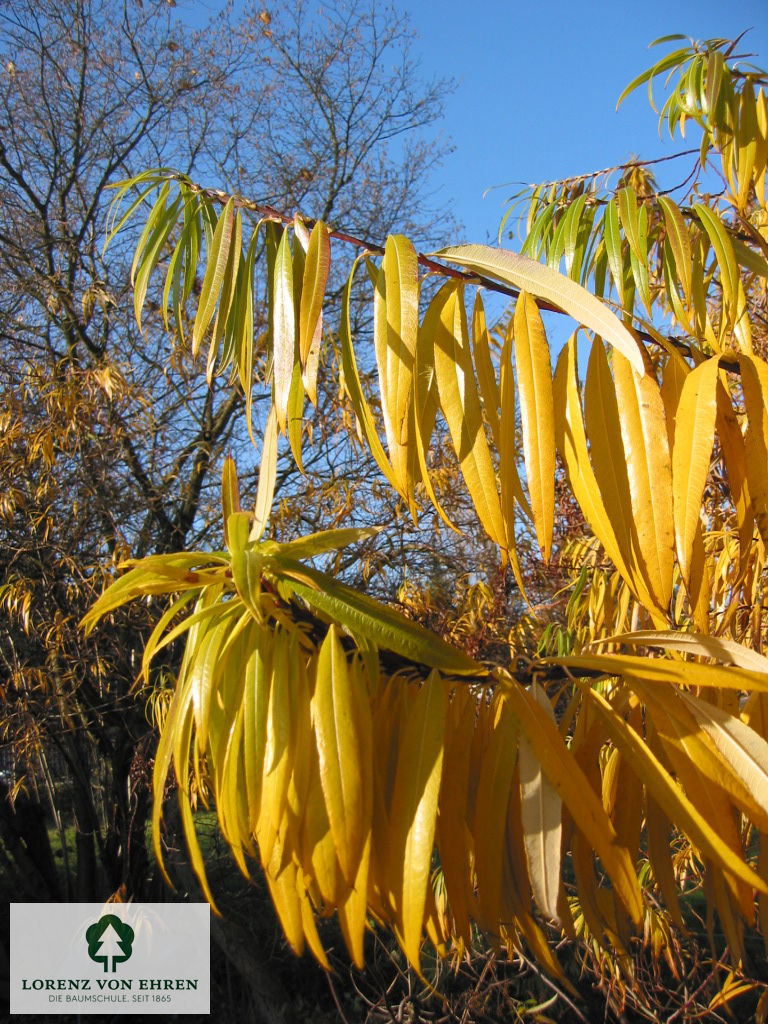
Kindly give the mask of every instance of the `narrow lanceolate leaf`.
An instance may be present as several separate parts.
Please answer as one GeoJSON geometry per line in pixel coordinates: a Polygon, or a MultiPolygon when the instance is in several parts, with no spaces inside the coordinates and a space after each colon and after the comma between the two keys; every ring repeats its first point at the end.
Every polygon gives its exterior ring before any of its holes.
{"type": "Polygon", "coordinates": [[[273,284],[274,305],[273,320],[273,342],[274,406],[280,431],[285,435],[289,400],[295,365],[297,361],[292,258],[289,243],[287,230],[283,230],[275,260],[273,284]]]}
{"type": "Polygon", "coordinates": [[[243,280],[239,276],[242,260],[241,246],[242,240],[242,214],[239,210],[234,218],[233,232],[230,241],[229,254],[222,281],[218,308],[212,330],[206,372],[209,387],[213,378],[221,341],[224,340],[220,366],[220,372],[228,368],[234,360],[235,342],[230,316],[234,305],[236,310],[237,288],[238,282],[243,280]],[[228,320],[230,325],[227,331],[228,320]]]}
{"type": "Polygon", "coordinates": [[[243,748],[248,810],[249,829],[252,834],[255,830],[260,810],[263,769],[266,746],[267,715],[269,703],[271,679],[270,648],[266,633],[254,622],[251,628],[251,634],[254,639],[245,665],[243,703],[244,710],[243,733],[243,748]]]}
{"type": "Polygon", "coordinates": [[[673,258],[677,278],[681,283],[685,302],[689,304],[691,297],[692,271],[692,253],[687,226],[680,210],[673,200],[667,196],[660,195],[657,200],[663,211],[667,238],[673,258]]]}
{"type": "MultiPolygon", "coordinates": [[[[163,185],[148,216],[136,246],[129,276],[131,286],[135,284],[136,273],[141,261],[148,243],[160,220],[165,216],[170,183],[166,181],[163,185]]],[[[157,186],[152,185],[142,197],[157,186]]],[[[133,211],[133,204],[129,212],[133,211]]],[[[142,200],[138,199],[136,204],[142,200]]]]}
{"type": "Polygon", "coordinates": [[[617,198],[620,217],[625,234],[629,243],[631,262],[636,285],[646,307],[650,310],[650,300],[648,280],[647,223],[647,210],[643,207],[638,208],[636,191],[629,185],[619,190],[617,198]]]}
{"type": "Polygon", "coordinates": [[[739,563],[739,575],[744,572],[749,563],[755,520],[746,472],[746,447],[742,433],[734,412],[729,391],[724,382],[724,375],[721,369],[717,390],[718,413],[715,425],[723,452],[723,459],[738,527],[739,563]]]}
{"type": "Polygon", "coordinates": [[[196,356],[203,338],[212,319],[220,293],[228,260],[234,221],[233,207],[235,202],[230,198],[220,215],[207,256],[207,266],[202,286],[193,329],[192,352],[196,356]]]}
{"type": "Polygon", "coordinates": [[[735,334],[739,335],[739,294],[740,276],[731,240],[719,216],[705,204],[693,204],[692,208],[701,222],[713,246],[720,272],[720,280],[723,296],[723,315],[733,327],[735,334]]]}
{"type": "Polygon", "coordinates": [[[732,770],[744,783],[747,789],[763,810],[768,811],[768,743],[744,722],[711,703],[699,699],[681,689],[679,695],[694,716],[698,725],[709,738],[732,770]]]}
{"type": "Polygon", "coordinates": [[[142,329],[142,312],[150,277],[163,253],[166,242],[177,221],[178,216],[181,210],[181,198],[179,197],[158,220],[154,231],[149,240],[136,272],[134,284],[134,309],[139,329],[142,329]]]}
{"type": "Polygon", "coordinates": [[[322,221],[318,221],[313,228],[309,240],[304,270],[299,319],[299,342],[301,365],[306,368],[317,327],[321,320],[323,300],[329,272],[331,255],[329,230],[322,221]]]}
{"type": "Polygon", "coordinates": [[[387,334],[385,360],[385,386],[381,401],[386,402],[395,437],[401,444],[407,441],[407,412],[411,389],[414,356],[417,342],[419,311],[419,282],[417,257],[413,245],[404,235],[388,236],[382,268],[385,280],[387,334]]]}
{"type": "Polygon", "coordinates": [[[757,138],[758,134],[757,113],[754,89],[751,83],[746,81],[741,91],[737,143],[737,164],[736,171],[738,190],[737,197],[737,207],[741,213],[746,212],[757,152],[757,138]]]}
{"type": "Polygon", "coordinates": [[[473,889],[472,874],[472,847],[466,819],[470,776],[469,765],[476,718],[476,700],[467,687],[460,687],[452,696],[447,709],[445,750],[439,802],[438,835],[438,848],[456,932],[468,945],[471,940],[470,909],[473,889]]]}
{"type": "Polygon", "coordinates": [[[768,99],[763,88],[758,91],[756,102],[757,136],[757,145],[755,157],[754,177],[756,196],[762,207],[766,206],[765,186],[766,172],[768,165],[768,99]]]}
{"type": "Polygon", "coordinates": [[[303,411],[305,393],[301,368],[297,357],[294,363],[289,392],[286,412],[288,437],[292,453],[297,466],[301,473],[304,473],[302,457],[303,411]]]}
{"type": "Polygon", "coordinates": [[[354,635],[370,640],[380,647],[397,653],[415,662],[453,674],[484,676],[488,671],[462,651],[400,613],[329,576],[299,562],[277,554],[267,556],[270,569],[312,608],[330,616],[354,635]]]}
{"type": "Polygon", "coordinates": [[[506,539],[495,475],[482,418],[481,408],[468,344],[466,315],[462,288],[446,290],[444,303],[437,321],[434,345],[434,366],[441,405],[465,481],[481,523],[490,537],[502,548],[506,548],[506,539]]]}
{"type": "MultiPolygon", "coordinates": [[[[562,802],[557,790],[547,777],[527,738],[524,733],[520,738],[519,754],[521,796],[521,813],[529,875],[535,899],[542,912],[552,920],[559,920],[558,905],[561,871],[562,802]]],[[[550,702],[540,686],[534,682],[531,688],[531,696],[554,723],[555,719],[550,702]]]]}
{"type": "Polygon", "coordinates": [[[756,523],[764,543],[768,543],[768,364],[758,357],[742,355],[740,359],[742,385],[748,421],[745,439],[747,460],[747,479],[756,523]]]}
{"type": "Polygon", "coordinates": [[[561,665],[575,671],[582,668],[591,674],[597,672],[609,677],[618,676],[675,687],[708,687],[727,690],[754,690],[768,694],[768,680],[764,673],[733,666],[703,664],[672,660],[624,655],[612,655],[580,654],[559,658],[544,659],[548,663],[561,665]]]}
{"type": "Polygon", "coordinates": [[[736,641],[704,634],[681,632],[673,630],[651,631],[642,630],[629,633],[612,635],[593,642],[589,647],[597,647],[603,644],[619,644],[632,647],[645,646],[666,650],[673,650],[712,658],[725,665],[733,665],[756,672],[762,672],[768,675],[768,658],[736,641]]]}
{"type": "Polygon", "coordinates": [[[600,716],[610,737],[633,768],[644,780],[646,788],[672,822],[689,836],[702,852],[734,876],[761,890],[767,887],[755,873],[721,838],[716,825],[709,823],[686,796],[652,752],[649,746],[624,720],[597,691],[585,684],[582,689],[600,716]]]}
{"type": "Polygon", "coordinates": [[[515,503],[520,506],[529,522],[533,522],[533,514],[522,486],[517,464],[517,430],[515,389],[512,354],[513,345],[512,334],[512,324],[510,323],[500,359],[500,437],[498,446],[501,505],[509,551],[513,551],[516,543],[515,532],[515,503]]]}
{"type": "Polygon", "coordinates": [[[500,692],[494,699],[489,709],[481,760],[474,801],[474,819],[472,823],[474,839],[474,866],[477,879],[477,906],[476,917],[482,928],[491,935],[499,936],[504,915],[502,896],[504,885],[504,842],[507,823],[507,811],[517,758],[520,723],[500,692]]]}
{"type": "Polygon", "coordinates": [[[349,527],[317,532],[303,536],[291,541],[279,544],[275,543],[272,549],[295,559],[313,558],[319,555],[340,550],[352,544],[358,543],[376,536],[383,530],[385,526],[374,526],[365,528],[349,527]]]}
{"type": "Polygon", "coordinates": [[[709,470],[712,451],[717,407],[716,390],[718,375],[718,357],[713,357],[701,364],[688,375],[683,383],[675,419],[674,443],[672,457],[673,497],[675,532],[679,564],[684,578],[689,584],[694,539],[702,505],[702,498],[709,470]]]}
{"type": "MultiPolygon", "coordinates": [[[[627,462],[621,435],[621,424],[615,387],[604,347],[600,339],[595,339],[589,359],[585,389],[585,418],[594,472],[611,526],[614,532],[622,561],[629,573],[628,581],[639,596],[647,592],[642,561],[638,549],[629,484],[627,462]]],[[[647,603],[652,606],[656,600],[648,593],[647,603]]]]}
{"type": "Polygon", "coordinates": [[[617,353],[614,359],[614,378],[632,506],[632,511],[644,576],[659,608],[667,608],[671,600],[674,564],[674,533],[672,519],[672,468],[667,436],[665,410],[660,391],[655,379],[649,374],[641,378],[635,374],[624,357],[617,353]]]}
{"type": "Polygon", "coordinates": [[[622,238],[620,227],[618,210],[615,199],[610,199],[606,205],[603,221],[603,235],[608,266],[618,295],[620,306],[625,307],[624,292],[624,284],[622,238]]]}
{"type": "Polygon", "coordinates": [[[439,400],[434,368],[434,336],[443,300],[442,296],[448,286],[443,286],[430,303],[419,328],[414,365],[414,398],[412,406],[414,429],[409,458],[414,458],[428,497],[442,519],[454,532],[461,532],[450,520],[440,505],[431,480],[427,460],[427,456],[439,406],[439,400]]]}
{"type": "Polygon", "coordinates": [[[240,511],[240,502],[239,489],[235,463],[230,455],[225,459],[222,471],[222,515],[223,519],[225,544],[227,543],[227,525],[229,517],[232,513],[240,511]]]}
{"type": "Polygon", "coordinates": [[[590,461],[578,387],[576,338],[574,334],[569,340],[559,356],[553,384],[556,444],[564,463],[571,488],[590,526],[611,560],[626,579],[628,570],[619,548],[613,528],[609,520],[590,461]]]}
{"type": "Polygon", "coordinates": [[[550,355],[543,324],[534,300],[525,292],[521,292],[514,313],[514,345],[520,401],[523,442],[528,488],[538,542],[545,562],[550,558],[554,523],[555,453],[554,415],[550,355]]]}
{"type": "Polygon", "coordinates": [[[355,713],[355,699],[352,689],[354,683],[348,670],[347,658],[340,641],[336,627],[332,625],[322,645],[317,665],[316,687],[313,699],[313,719],[319,757],[320,779],[339,864],[343,875],[351,887],[355,882],[365,840],[370,830],[370,817],[365,821],[366,800],[363,790],[362,759],[369,756],[369,751],[362,749],[361,738],[355,713]]]}
{"type": "Polygon", "coordinates": [[[502,281],[549,302],[604,338],[627,357],[635,370],[642,376],[645,370],[638,349],[632,336],[613,313],[598,299],[580,285],[561,274],[526,257],[510,251],[479,245],[462,245],[441,250],[433,255],[502,281]]]}
{"type": "Polygon", "coordinates": [[[643,909],[641,893],[634,867],[626,849],[619,844],[616,832],[598,797],[577,761],[567,749],[557,727],[530,694],[509,677],[501,676],[500,681],[512,709],[521,720],[521,728],[542,768],[571,814],[576,827],[585,837],[599,857],[605,870],[613,882],[616,893],[637,928],[642,924],[643,909]]]}
{"type": "Polygon", "coordinates": [[[254,511],[254,522],[250,537],[251,542],[260,540],[264,532],[270,514],[276,483],[278,444],[278,431],[276,411],[273,405],[265,425],[256,501],[254,511]]]}
{"type": "Polygon", "coordinates": [[[393,897],[402,928],[404,950],[410,962],[418,967],[420,946],[428,886],[430,878],[444,745],[445,713],[445,690],[438,673],[433,671],[411,705],[401,740],[390,813],[389,876],[393,882],[393,897]]]}
{"type": "Polygon", "coordinates": [[[498,384],[490,353],[489,337],[481,292],[478,290],[476,294],[472,319],[472,345],[478,382],[484,409],[491,431],[492,438],[498,450],[500,446],[500,432],[499,413],[500,397],[498,384]]]}
{"type": "Polygon", "coordinates": [[[354,262],[343,293],[340,330],[341,360],[344,379],[344,386],[369,449],[380,469],[391,486],[403,494],[401,486],[385,453],[377,432],[373,415],[364,394],[357,367],[350,327],[350,297],[353,278],[362,257],[361,255],[354,262]]]}

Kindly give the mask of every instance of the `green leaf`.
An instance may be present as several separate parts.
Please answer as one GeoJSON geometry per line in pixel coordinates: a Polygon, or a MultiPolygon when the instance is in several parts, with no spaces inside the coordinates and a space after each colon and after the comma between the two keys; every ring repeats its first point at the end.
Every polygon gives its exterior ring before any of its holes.
{"type": "Polygon", "coordinates": [[[669,196],[658,195],[658,201],[664,215],[666,234],[674,259],[674,263],[677,277],[683,287],[683,295],[686,302],[690,302],[691,294],[692,255],[689,235],[686,223],[679,208],[669,196]]]}
{"type": "Polygon", "coordinates": [[[607,203],[603,220],[603,234],[608,265],[622,307],[626,308],[624,293],[624,261],[622,247],[622,237],[620,229],[618,208],[614,199],[610,199],[607,203]]]}
{"type": "Polygon", "coordinates": [[[289,589],[305,600],[310,607],[329,616],[353,634],[369,639],[382,648],[393,652],[413,661],[451,674],[483,676],[487,674],[485,669],[461,650],[450,645],[401,614],[323,573],[287,557],[272,554],[266,556],[271,571],[288,585],[289,589]]]}
{"type": "Polygon", "coordinates": [[[234,222],[234,200],[230,198],[219,217],[207,256],[207,267],[203,282],[193,329],[193,354],[195,357],[215,311],[229,257],[229,252],[234,222]]]}

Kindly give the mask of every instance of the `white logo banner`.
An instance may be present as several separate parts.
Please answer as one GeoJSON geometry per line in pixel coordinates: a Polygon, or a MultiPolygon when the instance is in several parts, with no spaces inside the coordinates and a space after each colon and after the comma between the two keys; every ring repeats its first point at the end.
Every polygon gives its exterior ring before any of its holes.
{"type": "Polygon", "coordinates": [[[12,1014],[177,1014],[210,1012],[210,908],[208,904],[125,903],[95,904],[50,903],[11,903],[10,908],[10,1009],[12,1014]]]}

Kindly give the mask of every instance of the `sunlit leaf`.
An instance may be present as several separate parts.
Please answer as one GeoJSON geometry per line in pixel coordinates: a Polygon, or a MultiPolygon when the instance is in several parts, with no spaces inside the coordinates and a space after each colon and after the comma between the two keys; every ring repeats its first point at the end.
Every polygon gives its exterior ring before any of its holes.
{"type": "Polygon", "coordinates": [[[626,356],[635,370],[642,376],[644,368],[634,339],[606,306],[580,285],[547,267],[514,252],[477,245],[466,245],[441,249],[435,256],[497,279],[554,304],[582,324],[600,335],[626,356]]]}

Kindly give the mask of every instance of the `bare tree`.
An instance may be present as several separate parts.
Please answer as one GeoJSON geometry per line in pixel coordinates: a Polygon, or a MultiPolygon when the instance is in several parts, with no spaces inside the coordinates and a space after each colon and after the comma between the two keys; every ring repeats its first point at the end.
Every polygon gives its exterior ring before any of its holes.
{"type": "MultiPolygon", "coordinates": [[[[252,6],[235,18],[229,8],[196,30],[166,1],[86,0],[9,1],[0,13],[0,354],[3,433],[0,455],[4,499],[0,517],[0,598],[5,616],[0,637],[1,736],[29,754],[30,787],[46,777],[45,755],[56,749],[66,762],[77,836],[77,863],[69,878],[69,894],[88,900],[120,886],[139,896],[145,883],[146,768],[153,754],[144,694],[132,693],[141,641],[155,614],[151,607],[123,620],[97,648],[83,643],[76,624],[102,585],[104,570],[123,557],[171,550],[208,534],[208,485],[222,452],[249,443],[234,430],[242,395],[210,387],[179,345],[169,367],[161,296],[152,292],[140,331],[129,300],[130,254],[136,239],[129,232],[104,251],[107,212],[115,182],[149,165],[171,165],[202,178],[208,174],[288,210],[310,207],[366,236],[381,238],[393,227],[427,235],[447,223],[430,210],[424,184],[441,147],[425,133],[439,118],[445,84],[422,82],[411,54],[408,22],[395,11],[363,3],[274,11],[252,6]]],[[[334,458],[333,423],[343,412],[327,394],[328,445],[319,444],[306,465],[328,467],[334,458]]],[[[329,520],[339,509],[321,501],[312,515],[329,520]]],[[[286,470],[284,494],[298,494],[302,486],[286,470]]],[[[57,815],[63,813],[60,787],[48,785],[57,815]]]]}

